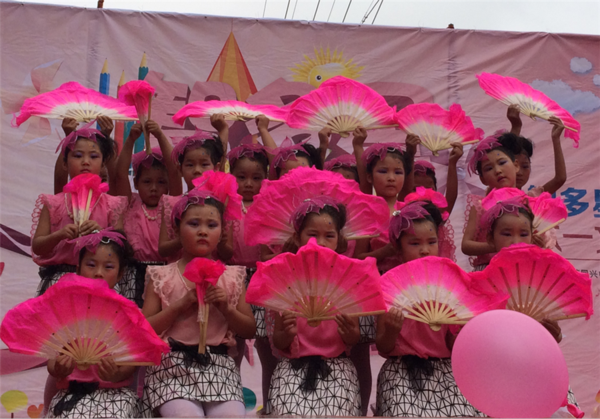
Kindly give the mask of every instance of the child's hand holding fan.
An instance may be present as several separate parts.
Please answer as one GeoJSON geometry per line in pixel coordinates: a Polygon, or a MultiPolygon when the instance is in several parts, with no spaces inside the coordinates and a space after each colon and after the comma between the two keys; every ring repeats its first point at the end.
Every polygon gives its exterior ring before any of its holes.
{"type": "Polygon", "coordinates": [[[74,223],[81,229],[84,222],[89,220],[90,215],[95,205],[102,193],[108,192],[109,187],[107,183],[102,183],[100,176],[90,173],[84,173],[75,177],[63,188],[63,192],[70,194],[71,199],[74,223]]]}

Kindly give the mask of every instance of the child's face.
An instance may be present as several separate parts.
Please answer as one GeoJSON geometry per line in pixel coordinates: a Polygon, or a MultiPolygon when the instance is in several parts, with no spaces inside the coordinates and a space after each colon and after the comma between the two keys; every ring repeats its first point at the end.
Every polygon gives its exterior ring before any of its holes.
{"type": "Polygon", "coordinates": [[[335,251],[338,246],[338,240],[339,236],[333,218],[328,214],[320,214],[312,213],[307,216],[303,230],[300,233],[298,245],[300,247],[306,245],[311,238],[315,238],[318,245],[328,248],[335,251]]]}
{"type": "Polygon", "coordinates": [[[67,157],[67,168],[70,178],[73,178],[79,174],[88,173],[99,175],[103,166],[103,157],[98,144],[94,141],[82,138],[77,141],[67,157]]]}
{"type": "Polygon", "coordinates": [[[483,184],[492,188],[516,187],[516,176],[519,168],[517,161],[513,162],[506,154],[498,150],[493,150],[487,153],[487,159],[481,162],[481,172],[480,179],[483,184]]]}
{"type": "Polygon", "coordinates": [[[97,248],[95,254],[88,250],[84,255],[78,270],[78,274],[84,277],[94,279],[101,279],[107,282],[112,290],[121,278],[119,258],[118,257],[110,245],[104,245],[100,244],[97,248]]]}
{"type": "Polygon", "coordinates": [[[291,158],[286,161],[281,169],[279,178],[288,173],[290,171],[298,167],[310,167],[310,164],[307,158],[303,156],[296,156],[296,159],[291,158]]]}
{"type": "Polygon", "coordinates": [[[261,164],[257,161],[242,157],[235,162],[235,167],[232,173],[236,178],[238,185],[238,192],[242,197],[244,201],[248,202],[253,201],[254,196],[259,193],[262,183],[265,178],[265,173],[261,164]]]}
{"type": "Polygon", "coordinates": [[[194,188],[192,181],[193,180],[199,177],[205,172],[211,170],[219,170],[220,166],[220,162],[215,165],[212,163],[210,154],[204,147],[201,147],[186,151],[180,169],[185,182],[189,190],[194,188]]]}
{"type": "Polygon", "coordinates": [[[518,171],[516,177],[516,187],[519,189],[526,185],[530,177],[531,171],[531,163],[529,158],[525,153],[521,153],[516,156],[516,160],[518,164],[518,171]]]}
{"type": "Polygon", "coordinates": [[[138,170],[141,171],[135,182],[135,187],[137,190],[143,203],[148,207],[153,208],[157,206],[162,195],[168,193],[168,178],[166,170],[160,167],[145,167],[141,166],[138,170]]]}
{"type": "Polygon", "coordinates": [[[438,241],[437,230],[434,223],[428,220],[425,221],[413,223],[413,234],[407,232],[403,232],[400,238],[400,253],[404,262],[407,262],[428,256],[438,256],[438,241]]]}
{"type": "Polygon", "coordinates": [[[341,174],[345,179],[356,181],[355,175],[353,171],[343,167],[338,167],[331,170],[333,172],[341,174]]]}
{"type": "Polygon", "coordinates": [[[417,187],[424,187],[428,189],[432,189],[437,192],[437,188],[436,188],[433,180],[430,175],[429,177],[428,175],[419,173],[419,174],[415,173],[414,176],[414,185],[413,192],[415,192],[417,187]]]}
{"type": "Polygon", "coordinates": [[[519,213],[517,214],[504,214],[503,216],[496,220],[495,227],[491,239],[497,251],[499,251],[503,248],[508,247],[514,244],[522,243],[531,244],[532,242],[532,228],[531,221],[524,215],[519,213]]]}
{"type": "Polygon", "coordinates": [[[210,258],[213,252],[216,248],[221,238],[222,231],[221,216],[217,208],[211,205],[193,205],[188,208],[183,215],[178,229],[181,242],[184,252],[195,257],[201,257],[210,258]]]}
{"type": "Polygon", "coordinates": [[[389,198],[397,196],[403,186],[405,178],[405,174],[403,162],[389,153],[385,156],[385,159],[377,161],[373,168],[373,173],[368,175],[368,180],[373,186],[378,196],[385,198],[389,198]]]}

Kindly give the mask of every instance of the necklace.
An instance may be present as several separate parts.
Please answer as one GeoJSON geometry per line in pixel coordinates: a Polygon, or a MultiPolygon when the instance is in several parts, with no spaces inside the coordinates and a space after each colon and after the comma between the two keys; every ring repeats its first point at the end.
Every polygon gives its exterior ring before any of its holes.
{"type": "Polygon", "coordinates": [[[188,291],[192,290],[192,288],[188,287],[188,286],[183,276],[180,271],[179,266],[179,260],[177,263],[176,269],[179,275],[179,277],[183,285],[188,291]]]}
{"type": "Polygon", "coordinates": [[[142,207],[143,212],[145,216],[148,220],[153,221],[157,220],[157,216],[150,216],[147,211],[146,208],[145,204],[142,203],[141,207],[142,207]]]}

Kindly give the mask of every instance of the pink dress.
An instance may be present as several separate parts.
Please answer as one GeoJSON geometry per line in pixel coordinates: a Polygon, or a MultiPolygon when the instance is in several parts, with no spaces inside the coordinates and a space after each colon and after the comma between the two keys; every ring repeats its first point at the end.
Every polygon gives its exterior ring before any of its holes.
{"type": "Polygon", "coordinates": [[[231,260],[231,264],[244,266],[248,268],[256,268],[256,262],[260,261],[260,245],[254,246],[247,246],[244,239],[244,223],[247,210],[243,206],[242,218],[239,220],[232,221],[233,235],[233,256],[231,260]]]}
{"type": "MultiPolygon", "coordinates": [[[[169,240],[174,240],[176,237],[175,231],[171,222],[172,218],[172,214],[173,208],[178,201],[184,195],[175,196],[163,195],[159,201],[158,210],[158,214],[163,214],[165,222],[167,223],[167,232],[169,240]]],[[[175,254],[168,257],[167,260],[169,263],[174,262],[178,260],[182,257],[182,250],[180,250],[175,254]]],[[[161,220],[158,222],[162,222],[162,218],[161,220]]],[[[159,233],[160,231],[160,225],[159,227],[159,233]]]]}
{"type": "Polygon", "coordinates": [[[451,352],[447,346],[445,338],[449,329],[449,325],[442,325],[441,330],[434,332],[428,324],[410,319],[404,319],[401,331],[398,335],[394,349],[388,354],[379,354],[386,358],[393,356],[411,355],[415,355],[421,358],[450,358],[451,352]]]}
{"type": "MultiPolygon", "coordinates": [[[[470,194],[467,197],[467,204],[465,212],[465,222],[463,230],[463,234],[466,230],[466,227],[468,223],[472,206],[476,208],[477,220],[477,229],[475,239],[478,242],[486,243],[487,239],[487,232],[480,227],[480,220],[484,211],[481,204],[482,196],[470,194]]],[[[469,257],[470,265],[477,270],[481,270],[486,267],[496,253],[489,253],[482,255],[469,257]]]]}
{"type": "Polygon", "coordinates": [[[139,194],[133,193],[128,207],[123,219],[124,228],[127,238],[134,250],[134,256],[137,261],[166,261],[158,253],[158,245],[160,229],[160,212],[158,208],[151,209],[145,208],[139,194]],[[148,217],[144,212],[145,209],[148,217]]]}

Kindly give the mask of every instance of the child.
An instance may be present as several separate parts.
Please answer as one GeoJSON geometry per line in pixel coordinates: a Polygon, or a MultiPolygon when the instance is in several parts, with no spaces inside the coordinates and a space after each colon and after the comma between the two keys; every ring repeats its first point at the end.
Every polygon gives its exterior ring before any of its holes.
{"type": "Polygon", "coordinates": [[[356,162],[354,155],[350,154],[346,154],[339,157],[329,160],[325,162],[324,169],[341,174],[344,178],[355,181],[360,184],[356,162]]]}
{"type": "MultiPolygon", "coordinates": [[[[479,412],[468,403],[458,388],[453,377],[450,357],[454,336],[447,325],[442,326],[440,331],[434,332],[427,324],[404,318],[401,312],[393,307],[389,312],[378,317],[376,344],[381,355],[387,358],[378,375],[377,388],[376,416],[409,417],[467,417],[482,416],[479,412]]],[[[443,222],[439,209],[431,203],[418,201],[407,204],[400,210],[395,212],[390,224],[389,237],[396,251],[401,254],[402,261],[407,262],[428,256],[438,256],[438,231],[443,222]]]]}
{"type": "Polygon", "coordinates": [[[164,264],[165,260],[158,253],[158,243],[160,228],[158,206],[162,195],[170,193],[181,194],[181,180],[173,163],[168,159],[163,159],[164,155],[170,156],[173,147],[156,122],[149,120],[146,125],[148,133],[154,135],[158,140],[160,147],[153,148],[151,154],[141,151],[132,157],[132,153],[135,142],[142,132],[141,124],[134,124],[131,128],[130,133],[117,160],[116,171],[116,193],[128,199],[129,205],[124,216],[124,229],[134,249],[136,262],[125,276],[125,289],[121,288],[124,295],[136,302],[141,309],[143,302],[143,297],[146,266],[156,264],[164,264]],[[134,186],[138,193],[132,193],[129,178],[129,169],[130,163],[133,167],[134,179],[134,186]]]}
{"type": "MultiPolygon", "coordinates": [[[[274,322],[272,332],[268,329],[274,348],[281,352],[282,357],[273,374],[269,395],[269,407],[275,416],[293,415],[298,416],[359,416],[361,412],[358,379],[355,366],[346,355],[347,348],[357,343],[360,337],[358,321],[345,315],[337,315],[335,321],[323,321],[317,327],[309,326],[304,318],[297,318],[293,313],[285,312],[280,316],[277,312],[267,311],[274,322]]],[[[319,245],[337,251],[340,245],[342,237],[341,230],[344,226],[346,217],[345,207],[326,197],[317,197],[300,205],[293,217],[295,233],[293,239],[297,248],[305,245],[313,237],[319,245]]]]}
{"type": "MultiPolygon", "coordinates": [[[[69,195],[62,192],[55,195],[40,194],[33,212],[32,241],[32,255],[34,260],[40,267],[41,282],[36,295],[41,295],[65,273],[75,272],[77,258],[73,251],[75,245],[68,240],[108,227],[122,228],[122,215],[127,205],[126,198],[102,194],[91,211],[89,219],[78,226],[74,222],[72,206],[69,195]]],[[[83,173],[91,173],[99,175],[105,161],[111,157],[113,152],[112,140],[106,138],[97,130],[90,127],[91,123],[81,129],[74,131],[63,139],[59,147],[63,156],[63,162],[71,179],[83,173]]]]}
{"type": "MultiPolygon", "coordinates": [[[[254,197],[259,193],[263,180],[267,178],[269,161],[265,148],[258,144],[246,144],[233,149],[228,155],[231,172],[238,182],[238,194],[242,196],[242,218],[232,222],[233,234],[233,256],[231,260],[232,264],[246,266],[246,286],[250,281],[252,276],[256,271],[256,262],[260,261],[260,246],[247,246],[244,240],[244,221],[247,209],[253,203],[254,197]]],[[[277,363],[277,359],[273,356],[271,348],[267,338],[265,326],[264,307],[251,306],[257,325],[257,330],[255,338],[255,344],[261,364],[262,372],[262,392],[265,402],[272,374],[277,363]]],[[[236,362],[239,368],[244,354],[245,340],[239,339],[238,346],[238,355],[236,362]]]]}
{"type": "MultiPolygon", "coordinates": [[[[223,161],[227,144],[228,128],[223,115],[211,115],[211,123],[219,132],[219,136],[203,131],[198,131],[193,135],[182,139],[173,149],[171,156],[173,164],[177,167],[189,191],[194,188],[192,181],[201,176],[204,172],[212,170],[217,171],[224,171],[223,161]]],[[[181,244],[176,236],[170,221],[172,208],[181,196],[163,195],[159,203],[159,210],[161,217],[158,251],[159,255],[171,262],[179,259],[181,252],[181,244]]],[[[229,260],[232,252],[231,245],[227,246],[227,242],[231,243],[229,234],[224,236],[225,241],[219,250],[223,260],[229,260]]]]}
{"type": "MultiPolygon", "coordinates": [[[[139,417],[139,400],[134,391],[129,387],[132,383],[135,367],[127,366],[117,366],[111,358],[103,358],[99,365],[92,365],[85,371],[77,368],[72,358],[66,355],[60,355],[48,362],[49,379],[47,383],[46,392],[54,392],[56,386],[59,390],[48,404],[48,417],[95,417],[99,418],[128,417],[132,418],[139,417]]],[[[105,230],[79,238],[76,243],[79,259],[77,274],[84,277],[106,281],[109,288],[113,289],[122,278],[132,254],[132,250],[124,236],[118,231],[105,230]]]]}
{"type": "Polygon", "coordinates": [[[172,222],[183,249],[181,260],[165,266],[152,266],[147,269],[146,297],[142,311],[154,329],[173,348],[169,354],[164,355],[160,366],[147,368],[143,401],[143,407],[147,415],[159,413],[163,417],[228,417],[245,416],[240,373],[228,352],[236,346],[235,335],[248,339],[254,336],[256,328],[251,309],[245,301],[245,291],[243,284],[246,272],[243,266],[228,266],[216,286],[209,286],[203,302],[211,305],[208,325],[206,354],[198,354],[199,334],[197,297],[195,284],[183,276],[187,264],[195,258],[211,259],[221,239],[223,220],[235,217],[235,203],[239,204],[239,196],[230,193],[222,188],[214,173],[210,172],[202,176],[215,186],[215,191],[193,189],[179,200],[172,210],[172,222]]]}
{"type": "MultiPolygon", "coordinates": [[[[501,144],[513,152],[519,164],[519,169],[517,173],[516,188],[521,189],[528,183],[531,172],[531,160],[533,153],[533,146],[532,141],[524,137],[520,136],[521,124],[519,109],[517,105],[511,105],[507,113],[508,118],[511,122],[512,128],[510,133],[504,133],[497,139],[501,144]]],[[[564,130],[564,126],[559,118],[554,117],[550,117],[548,121],[552,126],[551,136],[554,153],[554,158],[555,176],[545,184],[531,189],[528,193],[532,196],[538,196],[543,192],[547,192],[553,194],[567,181],[567,175],[564,157],[561,146],[561,136],[564,130]]]]}
{"type": "MultiPolygon", "coordinates": [[[[507,187],[514,188],[516,184],[516,178],[519,166],[512,152],[501,144],[494,135],[485,139],[478,144],[468,166],[469,173],[477,173],[482,183],[490,189],[507,187]]],[[[469,195],[467,205],[467,221],[462,242],[462,250],[464,254],[477,257],[472,259],[471,263],[476,271],[481,270],[488,264],[495,251],[493,245],[487,242],[485,235],[478,227],[480,217],[482,213],[481,202],[482,197],[469,195]]]]}

